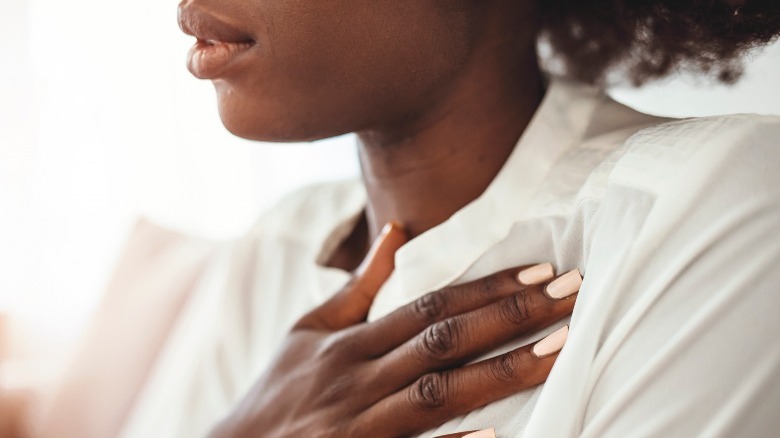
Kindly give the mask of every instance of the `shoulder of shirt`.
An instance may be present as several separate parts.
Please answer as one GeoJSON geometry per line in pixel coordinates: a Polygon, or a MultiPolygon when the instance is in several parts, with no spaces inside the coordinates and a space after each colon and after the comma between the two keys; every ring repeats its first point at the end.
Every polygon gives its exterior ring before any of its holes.
{"type": "Polygon", "coordinates": [[[741,144],[746,140],[750,140],[754,144],[778,142],[777,137],[769,137],[765,135],[780,129],[780,115],[738,114],[721,115],[675,120],[642,129],[629,139],[627,143],[662,143],[677,147],[694,148],[701,145],[703,141],[713,140],[727,146],[741,144]]]}
{"type": "Polygon", "coordinates": [[[627,139],[620,151],[620,155],[610,175],[610,182],[640,187],[658,193],[669,182],[695,178],[708,174],[713,178],[722,178],[738,174],[740,179],[780,182],[780,115],[734,114],[677,120],[660,124],[640,130],[627,139]]]}

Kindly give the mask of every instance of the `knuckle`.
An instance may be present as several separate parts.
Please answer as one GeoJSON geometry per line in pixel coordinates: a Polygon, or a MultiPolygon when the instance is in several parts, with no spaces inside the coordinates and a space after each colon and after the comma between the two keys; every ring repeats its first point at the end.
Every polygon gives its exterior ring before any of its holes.
{"type": "Polygon", "coordinates": [[[469,292],[477,296],[482,299],[491,299],[502,295],[514,289],[514,281],[512,277],[507,275],[507,273],[502,271],[482,278],[471,283],[471,286],[469,292]]]}
{"type": "Polygon", "coordinates": [[[506,322],[513,325],[521,325],[527,322],[529,318],[529,312],[530,306],[528,293],[524,290],[508,298],[505,302],[506,305],[501,306],[501,315],[506,322]]]}
{"type": "Polygon", "coordinates": [[[520,364],[518,358],[513,354],[506,354],[499,357],[490,364],[492,365],[488,368],[492,378],[496,381],[502,383],[515,383],[520,377],[520,373],[516,371],[520,364]]]}
{"type": "Polygon", "coordinates": [[[497,291],[500,287],[500,281],[498,277],[494,274],[483,278],[480,282],[481,284],[480,293],[485,296],[493,296],[497,291]]]}
{"type": "Polygon", "coordinates": [[[446,301],[441,293],[433,292],[425,295],[415,301],[412,306],[413,315],[418,319],[426,323],[433,322],[437,320],[446,314],[446,301]]]}
{"type": "Polygon", "coordinates": [[[437,410],[443,408],[446,404],[448,397],[448,392],[447,379],[443,373],[432,373],[423,376],[413,385],[410,387],[409,396],[409,402],[413,408],[423,412],[427,412],[437,410]]]}
{"type": "Polygon", "coordinates": [[[344,357],[352,357],[354,354],[354,344],[350,337],[344,336],[339,334],[335,334],[329,336],[321,341],[319,347],[319,356],[325,358],[332,359],[336,359],[344,357]]]}
{"type": "Polygon", "coordinates": [[[459,336],[459,325],[455,319],[447,319],[429,327],[421,334],[417,343],[417,348],[419,356],[426,360],[441,361],[446,360],[452,357],[456,350],[456,346],[459,336]]]}
{"type": "Polygon", "coordinates": [[[453,294],[454,295],[460,298],[465,297],[475,297],[481,300],[490,299],[498,294],[502,288],[501,279],[495,274],[472,281],[456,286],[451,287],[453,294]]]}

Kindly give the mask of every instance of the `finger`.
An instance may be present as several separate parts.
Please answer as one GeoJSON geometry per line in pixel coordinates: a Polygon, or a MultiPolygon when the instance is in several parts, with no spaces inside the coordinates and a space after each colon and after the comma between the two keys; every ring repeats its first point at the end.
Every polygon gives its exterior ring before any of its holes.
{"type": "Polygon", "coordinates": [[[536,284],[542,283],[554,277],[554,270],[550,262],[536,265],[504,270],[478,280],[432,292],[395,311],[383,318],[364,327],[356,334],[364,345],[371,346],[369,355],[381,355],[397,347],[433,324],[455,315],[461,314],[487,305],[536,284]]]}
{"type": "MultiPolygon", "coordinates": [[[[549,326],[570,314],[573,310],[579,288],[574,282],[569,289],[567,296],[560,299],[550,298],[541,286],[534,286],[482,308],[435,323],[401,346],[375,362],[382,379],[383,386],[376,389],[384,390],[386,394],[410,383],[422,374],[465,364],[505,344],[519,336],[535,332],[549,326]]],[[[573,276],[566,274],[558,278],[565,281],[573,276]]]]}
{"type": "Polygon", "coordinates": [[[307,314],[296,324],[295,329],[305,328],[335,330],[345,328],[365,320],[376,293],[392,272],[394,268],[394,254],[407,240],[405,232],[401,226],[396,223],[389,223],[383,229],[373,244],[366,257],[357,270],[351,281],[327,301],[307,314]]]}
{"type": "Polygon", "coordinates": [[[429,429],[488,404],[540,384],[545,381],[568,335],[567,325],[537,343],[517,349],[505,354],[458,369],[424,375],[406,388],[380,401],[356,418],[354,427],[358,431],[372,429],[388,431],[387,436],[410,436],[429,429]]]}

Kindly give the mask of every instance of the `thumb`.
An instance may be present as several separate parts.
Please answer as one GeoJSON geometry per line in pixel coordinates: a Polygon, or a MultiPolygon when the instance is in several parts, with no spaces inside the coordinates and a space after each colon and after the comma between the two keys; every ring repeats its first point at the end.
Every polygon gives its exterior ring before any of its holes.
{"type": "Polygon", "coordinates": [[[401,225],[395,222],[390,222],[384,227],[377,238],[373,243],[368,253],[350,281],[330,299],[303,317],[296,325],[296,329],[307,328],[339,330],[364,321],[378,291],[393,271],[394,267],[394,256],[396,251],[407,242],[407,237],[401,225]]]}

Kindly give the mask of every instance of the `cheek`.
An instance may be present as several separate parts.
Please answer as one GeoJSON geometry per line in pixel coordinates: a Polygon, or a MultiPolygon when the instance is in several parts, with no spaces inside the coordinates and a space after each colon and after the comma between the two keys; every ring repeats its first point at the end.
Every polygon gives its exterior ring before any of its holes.
{"type": "Polygon", "coordinates": [[[317,2],[318,7],[307,6],[283,12],[275,10],[267,11],[275,17],[266,28],[266,35],[260,35],[257,49],[243,66],[233,74],[216,83],[223,122],[235,134],[243,137],[273,141],[292,141],[317,139],[362,129],[412,111],[454,73],[468,55],[467,20],[443,20],[441,15],[420,7],[421,0],[407,8],[388,2],[360,2],[353,5],[339,5],[336,12],[324,2],[317,2]]]}

